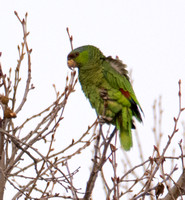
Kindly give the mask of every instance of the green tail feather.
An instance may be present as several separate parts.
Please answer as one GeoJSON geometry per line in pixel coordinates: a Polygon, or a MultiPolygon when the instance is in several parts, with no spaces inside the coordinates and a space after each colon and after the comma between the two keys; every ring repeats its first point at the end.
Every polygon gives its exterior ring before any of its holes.
{"type": "Polygon", "coordinates": [[[120,134],[120,138],[121,146],[122,146],[124,150],[129,151],[133,144],[132,141],[131,127],[132,129],[132,112],[130,108],[124,107],[122,110],[122,111],[116,121],[116,126],[118,130],[119,128],[120,134]]]}
{"type": "Polygon", "coordinates": [[[120,129],[120,139],[121,145],[123,148],[123,149],[127,151],[130,150],[130,149],[132,146],[133,145],[132,140],[131,130],[129,131],[128,129],[127,131],[123,129],[120,129]]]}

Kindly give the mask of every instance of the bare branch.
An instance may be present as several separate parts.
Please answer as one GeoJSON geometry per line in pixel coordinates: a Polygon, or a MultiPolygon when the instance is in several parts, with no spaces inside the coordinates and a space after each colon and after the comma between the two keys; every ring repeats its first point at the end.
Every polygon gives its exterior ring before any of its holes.
{"type": "Polygon", "coordinates": [[[100,137],[102,133],[102,126],[100,123],[100,127],[99,132],[97,136],[97,141],[96,141],[94,157],[93,162],[93,166],[89,179],[87,183],[87,185],[84,197],[83,199],[86,200],[88,200],[90,197],[92,193],[95,183],[99,170],[100,172],[103,166],[106,161],[106,155],[108,147],[111,141],[117,130],[116,128],[114,129],[109,138],[107,142],[104,143],[104,147],[102,155],[102,157],[100,158],[98,158],[98,157],[97,154],[99,147],[100,141],[100,137]],[[98,163],[98,159],[100,160],[99,161],[98,163]]]}
{"type": "Polygon", "coordinates": [[[185,169],[183,169],[183,172],[176,183],[175,184],[170,190],[169,193],[163,198],[159,200],[170,200],[177,199],[180,195],[182,198],[182,195],[185,195],[185,169]]]}

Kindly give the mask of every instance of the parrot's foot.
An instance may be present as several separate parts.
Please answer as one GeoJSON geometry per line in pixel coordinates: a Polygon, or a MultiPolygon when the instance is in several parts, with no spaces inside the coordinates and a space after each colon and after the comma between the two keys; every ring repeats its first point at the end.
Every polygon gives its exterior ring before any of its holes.
{"type": "Polygon", "coordinates": [[[107,90],[102,88],[101,90],[100,88],[100,95],[103,99],[104,100],[108,100],[108,97],[107,90]]]}
{"type": "Polygon", "coordinates": [[[112,123],[110,122],[114,119],[113,118],[105,116],[100,116],[98,120],[100,124],[101,123],[112,123]]]}

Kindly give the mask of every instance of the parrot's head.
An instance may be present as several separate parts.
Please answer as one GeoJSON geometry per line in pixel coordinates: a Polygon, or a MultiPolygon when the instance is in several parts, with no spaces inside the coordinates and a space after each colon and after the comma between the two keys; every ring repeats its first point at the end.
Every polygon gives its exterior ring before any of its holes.
{"type": "Polygon", "coordinates": [[[67,59],[67,63],[69,68],[72,69],[76,67],[81,68],[84,66],[89,66],[87,65],[92,64],[98,60],[103,56],[102,52],[97,48],[91,45],[85,45],[87,46],[82,46],[73,50],[68,54],[67,59]]]}

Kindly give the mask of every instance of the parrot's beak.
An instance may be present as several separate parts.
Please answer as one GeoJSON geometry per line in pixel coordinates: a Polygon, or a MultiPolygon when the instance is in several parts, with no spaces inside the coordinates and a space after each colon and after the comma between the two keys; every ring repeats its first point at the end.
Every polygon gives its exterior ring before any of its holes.
{"type": "Polygon", "coordinates": [[[72,71],[74,67],[75,68],[77,66],[75,61],[73,59],[69,59],[67,62],[68,67],[69,67],[72,71]]]}

